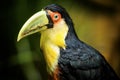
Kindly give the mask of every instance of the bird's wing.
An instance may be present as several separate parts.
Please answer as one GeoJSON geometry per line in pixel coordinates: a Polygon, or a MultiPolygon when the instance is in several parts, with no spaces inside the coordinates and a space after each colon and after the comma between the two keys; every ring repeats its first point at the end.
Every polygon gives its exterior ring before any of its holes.
{"type": "Polygon", "coordinates": [[[112,68],[109,65],[104,58],[98,51],[91,47],[88,46],[84,47],[80,49],[81,48],[76,48],[68,50],[65,51],[65,52],[60,61],[63,61],[61,62],[66,68],[66,63],[69,68],[68,73],[67,71],[67,75],[69,74],[73,78],[76,80],[119,80],[119,79],[112,68]]]}
{"type": "Polygon", "coordinates": [[[70,57],[74,59],[71,59],[70,64],[72,67],[82,69],[86,69],[97,68],[101,66],[103,61],[102,62],[102,57],[99,55],[95,53],[95,51],[84,50],[80,50],[82,51],[77,54],[73,54],[74,56],[75,57],[70,57]]]}
{"type": "Polygon", "coordinates": [[[74,69],[76,74],[75,76],[79,78],[81,78],[81,80],[83,79],[87,80],[85,79],[95,80],[93,79],[98,80],[98,79],[101,80],[109,80],[107,79],[112,80],[119,80],[119,79],[112,68],[110,66],[106,61],[102,55],[96,50],[89,46],[86,46],[86,47],[80,50],[76,50],[78,51],[76,52],[72,55],[74,57],[71,57],[70,64],[70,65],[72,68],[73,69],[74,69]],[[81,75],[83,76],[80,76],[81,75]]]}

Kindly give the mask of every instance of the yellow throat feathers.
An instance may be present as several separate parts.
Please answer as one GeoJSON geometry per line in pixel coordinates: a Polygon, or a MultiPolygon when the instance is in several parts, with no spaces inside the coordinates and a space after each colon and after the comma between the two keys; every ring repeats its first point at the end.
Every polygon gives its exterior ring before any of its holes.
{"type": "Polygon", "coordinates": [[[66,48],[65,39],[66,36],[68,32],[68,27],[66,23],[65,23],[63,19],[60,20],[62,21],[58,22],[60,23],[54,24],[53,28],[48,29],[41,32],[40,47],[42,50],[45,57],[45,58],[47,65],[48,72],[50,72],[50,73],[54,71],[56,69],[58,62],[58,61],[60,54],[60,48],[66,49],[64,48],[66,48]]]}

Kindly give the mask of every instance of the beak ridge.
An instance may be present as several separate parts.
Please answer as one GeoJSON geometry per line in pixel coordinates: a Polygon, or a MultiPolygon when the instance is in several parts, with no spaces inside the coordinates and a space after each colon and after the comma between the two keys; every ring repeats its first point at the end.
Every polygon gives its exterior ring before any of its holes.
{"type": "Polygon", "coordinates": [[[49,21],[46,14],[46,11],[43,10],[38,12],[28,19],[22,27],[18,35],[17,41],[18,41],[27,36],[33,34],[37,32],[39,32],[43,30],[47,29],[47,25],[49,24],[49,21]]]}

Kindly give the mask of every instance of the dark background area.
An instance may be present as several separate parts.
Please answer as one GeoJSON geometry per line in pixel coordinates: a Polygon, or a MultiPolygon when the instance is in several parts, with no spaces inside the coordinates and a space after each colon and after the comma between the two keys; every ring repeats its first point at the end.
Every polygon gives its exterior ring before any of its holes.
{"type": "Polygon", "coordinates": [[[27,19],[35,13],[39,11],[45,6],[49,4],[56,3],[66,8],[66,9],[72,18],[75,25],[75,28],[78,35],[80,39],[89,44],[101,52],[102,54],[114,69],[119,76],[120,76],[120,1],[118,0],[105,0],[107,1],[101,0],[77,0],[79,1],[71,0],[67,1],[63,0],[3,0],[5,1],[1,1],[0,9],[0,23],[1,21],[0,30],[0,37],[1,35],[0,43],[1,47],[0,48],[1,49],[0,56],[0,80],[46,80],[46,75],[44,59],[42,54],[40,54],[39,45],[39,38],[40,34],[35,34],[23,39],[19,42],[15,41],[17,40],[17,36],[20,29],[27,19]]]}

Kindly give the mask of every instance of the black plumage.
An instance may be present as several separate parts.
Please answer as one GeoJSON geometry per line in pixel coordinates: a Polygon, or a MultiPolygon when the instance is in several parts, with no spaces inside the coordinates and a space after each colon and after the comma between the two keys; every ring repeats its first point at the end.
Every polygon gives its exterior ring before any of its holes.
{"type": "MultiPolygon", "coordinates": [[[[100,53],[90,46],[77,39],[75,39],[71,37],[71,39],[69,39],[68,40],[75,41],[74,43],[67,43],[67,47],[66,50],[61,49],[59,61],[59,65],[61,74],[59,74],[60,78],[60,80],[119,80],[118,76],[116,75],[114,71],[106,61],[102,55],[100,53]]],[[[67,37],[69,38],[69,36],[67,37]]],[[[67,41],[67,39],[65,40],[67,41]]]]}
{"type": "Polygon", "coordinates": [[[65,9],[58,5],[55,4],[49,5],[43,9],[48,10],[50,10],[54,12],[59,12],[61,14],[69,28],[69,30],[67,36],[65,40],[67,46],[65,50],[61,48],[60,53],[60,57],[58,62],[58,66],[60,71],[58,74],[59,79],[62,80],[120,80],[114,71],[110,66],[102,55],[95,49],[78,39],[78,38],[75,32],[74,27],[72,20],[68,14],[65,9]]]}

